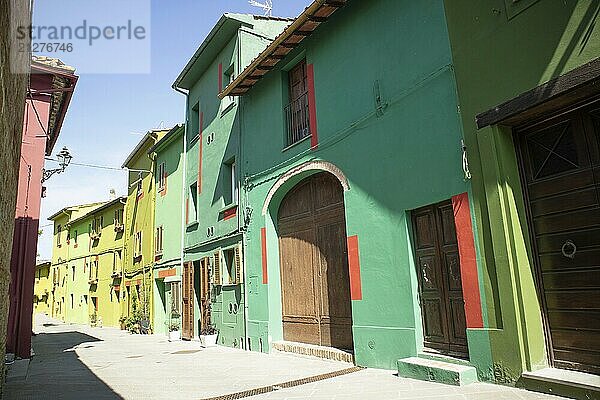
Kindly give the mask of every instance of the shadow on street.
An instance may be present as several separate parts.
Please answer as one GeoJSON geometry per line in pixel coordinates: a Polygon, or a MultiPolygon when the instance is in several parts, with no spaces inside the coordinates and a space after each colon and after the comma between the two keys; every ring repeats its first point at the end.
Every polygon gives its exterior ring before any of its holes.
{"type": "Polygon", "coordinates": [[[92,347],[101,340],[95,337],[78,332],[69,332],[41,333],[34,336],[32,342],[35,354],[30,361],[27,373],[14,376],[9,370],[3,399],[85,399],[89,400],[102,399],[123,399],[94,374],[85,364],[80,361],[75,348],[92,347]]]}

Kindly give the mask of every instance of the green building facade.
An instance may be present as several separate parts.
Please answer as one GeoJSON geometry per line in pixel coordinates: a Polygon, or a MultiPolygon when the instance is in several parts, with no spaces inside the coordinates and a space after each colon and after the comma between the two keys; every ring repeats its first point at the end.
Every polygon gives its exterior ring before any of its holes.
{"type": "Polygon", "coordinates": [[[598,180],[590,179],[600,163],[597,150],[600,134],[597,103],[600,47],[600,30],[597,25],[599,2],[511,1],[498,0],[490,2],[445,1],[462,121],[472,175],[480,269],[484,285],[482,290],[484,327],[472,333],[481,341],[489,341],[492,367],[483,373],[485,379],[512,383],[516,381],[537,389],[565,395],[593,398],[599,394],[562,387],[540,377],[546,374],[568,381],[574,378],[573,371],[598,374],[600,362],[597,327],[597,295],[600,291],[597,264],[589,258],[600,250],[599,220],[600,204],[591,193],[598,192],[598,180]]]}
{"type": "Polygon", "coordinates": [[[169,328],[180,329],[182,256],[183,199],[184,159],[183,145],[184,125],[176,125],[165,136],[148,150],[154,159],[155,215],[154,220],[155,259],[154,270],[154,302],[153,325],[155,333],[168,334],[169,328]]]}
{"type": "Polygon", "coordinates": [[[224,14],[180,74],[172,87],[186,94],[187,113],[185,147],[186,153],[184,200],[185,204],[184,264],[182,295],[182,336],[188,339],[196,337],[211,324],[219,331],[219,345],[246,348],[244,278],[242,262],[242,232],[240,228],[244,215],[239,196],[240,180],[239,169],[240,112],[237,101],[233,98],[218,99],[217,95],[227,83],[234,79],[251,61],[290,21],[285,19],[236,14],[224,14]]]}
{"type": "Polygon", "coordinates": [[[463,168],[462,129],[443,1],[419,2],[385,0],[370,2],[348,1],[344,8],[316,0],[283,34],[244,71],[221,95],[243,95],[241,170],[244,176],[243,207],[246,211],[246,267],[248,298],[248,332],[252,349],[267,352],[274,348],[290,348],[296,342],[335,347],[352,356],[357,365],[382,368],[396,368],[399,360],[411,357],[430,358],[424,342],[436,342],[435,336],[454,335],[454,342],[441,344],[448,354],[460,353],[466,363],[484,368],[479,355],[489,353],[488,343],[474,339],[471,332],[481,317],[478,273],[470,209],[470,185],[463,168]],[[415,257],[416,239],[427,237],[429,227],[421,227],[421,214],[432,223],[434,218],[448,218],[443,226],[445,259],[432,259],[431,263],[443,262],[450,270],[453,283],[463,278],[465,308],[443,303],[434,284],[446,285],[425,260],[415,257]],[[447,327],[425,327],[444,306],[456,314],[447,327]],[[428,307],[428,318],[419,301],[423,284],[439,297],[423,304],[428,307]],[[306,282],[306,268],[315,270],[313,282],[306,282]],[[427,214],[423,207],[433,207],[433,214],[427,214]]]}

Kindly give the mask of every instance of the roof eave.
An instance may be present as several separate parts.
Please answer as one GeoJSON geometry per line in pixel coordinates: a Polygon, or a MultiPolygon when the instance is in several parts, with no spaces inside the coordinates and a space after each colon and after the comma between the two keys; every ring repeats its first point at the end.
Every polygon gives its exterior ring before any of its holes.
{"type": "Polygon", "coordinates": [[[176,138],[183,133],[184,124],[177,124],[162,138],[153,145],[146,153],[151,154],[163,148],[171,143],[176,138]]]}
{"type": "Polygon", "coordinates": [[[192,85],[184,83],[194,65],[202,55],[206,49],[212,42],[215,37],[227,22],[233,22],[241,26],[244,25],[253,26],[247,22],[242,20],[236,14],[226,13],[221,16],[221,17],[199,47],[195,52],[176,79],[172,85],[172,89],[179,89],[190,90],[192,85]]]}
{"type": "Polygon", "coordinates": [[[153,134],[153,131],[148,131],[128,156],[122,165],[121,168],[128,168],[130,164],[150,138],[153,134]]]}
{"type": "Polygon", "coordinates": [[[217,96],[221,99],[227,96],[242,96],[251,88],[276,65],[283,59],[307,37],[311,35],[315,30],[340,8],[346,5],[348,0],[315,0],[312,4],[307,7],[270,45],[253,60],[247,68],[229,85],[217,96]],[[270,60],[269,65],[261,66],[266,60],[270,60]],[[297,39],[287,41],[295,35],[297,39]],[[264,71],[256,74],[257,70],[264,71]],[[303,26],[306,30],[300,30],[303,26]]]}

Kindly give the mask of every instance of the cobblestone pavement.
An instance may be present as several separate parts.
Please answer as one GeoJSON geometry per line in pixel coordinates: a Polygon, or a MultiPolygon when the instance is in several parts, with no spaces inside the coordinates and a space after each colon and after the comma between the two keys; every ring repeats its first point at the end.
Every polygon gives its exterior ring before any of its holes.
{"type": "MultiPolygon", "coordinates": [[[[165,337],[157,335],[132,335],[114,328],[94,328],[78,325],[67,325],[38,316],[33,341],[35,355],[28,365],[26,361],[12,365],[8,372],[5,399],[198,399],[202,399],[272,386],[281,383],[333,372],[352,367],[348,364],[286,354],[264,354],[221,347],[202,349],[197,342],[169,342],[165,337]]],[[[270,399],[543,399],[553,400],[559,397],[543,395],[512,388],[478,383],[462,388],[408,379],[398,378],[393,371],[366,369],[357,372],[289,388],[284,388],[248,398],[257,400],[270,399]]]]}

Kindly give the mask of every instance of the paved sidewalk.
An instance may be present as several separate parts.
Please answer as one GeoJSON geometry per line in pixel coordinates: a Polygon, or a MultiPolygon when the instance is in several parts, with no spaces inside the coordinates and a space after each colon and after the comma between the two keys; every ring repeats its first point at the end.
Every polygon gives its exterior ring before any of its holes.
{"type": "MultiPolygon", "coordinates": [[[[195,342],[168,342],[165,337],[150,335],[134,335],[112,328],[93,328],[77,325],[67,325],[44,318],[37,318],[36,335],[33,339],[35,355],[25,372],[17,373],[18,368],[8,373],[5,398],[12,399],[201,399],[244,391],[346,369],[349,364],[285,354],[261,354],[222,347],[203,349],[195,342]]],[[[247,399],[424,399],[554,399],[558,398],[495,385],[475,384],[461,388],[395,377],[393,371],[367,369],[346,375],[251,397],[247,399]]]]}

